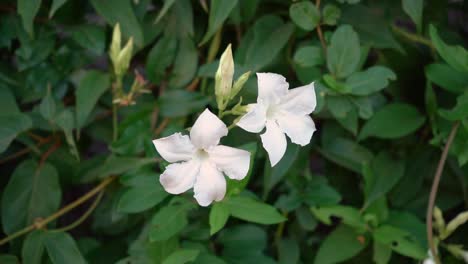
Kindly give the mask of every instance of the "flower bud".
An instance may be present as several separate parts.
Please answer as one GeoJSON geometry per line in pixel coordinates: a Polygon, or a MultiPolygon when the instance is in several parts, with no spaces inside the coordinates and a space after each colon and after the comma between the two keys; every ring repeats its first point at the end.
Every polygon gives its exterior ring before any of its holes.
{"type": "Polygon", "coordinates": [[[121,33],[119,23],[117,23],[114,27],[111,45],[110,50],[110,57],[113,63],[113,65],[117,65],[118,58],[121,48],[121,33]]]}
{"type": "Polygon", "coordinates": [[[238,94],[245,84],[249,77],[251,72],[249,71],[243,74],[235,81],[231,91],[230,96],[229,98],[232,99],[238,94]]]}
{"type": "Polygon", "coordinates": [[[445,222],[443,218],[442,212],[437,206],[435,207],[434,208],[433,215],[435,222],[435,226],[439,233],[440,234],[446,233],[445,232],[445,222]]]}
{"type": "Polygon", "coordinates": [[[452,220],[447,224],[446,231],[443,236],[442,239],[444,239],[451,235],[458,227],[468,221],[468,211],[461,213],[458,215],[452,220]]]}
{"type": "Polygon", "coordinates": [[[124,48],[121,50],[118,56],[116,65],[114,65],[116,73],[116,75],[121,76],[126,72],[129,66],[132,55],[133,49],[133,38],[131,37],[128,41],[124,48]]]}
{"type": "Polygon", "coordinates": [[[215,93],[219,109],[225,109],[225,102],[230,98],[231,88],[233,79],[234,69],[234,63],[232,55],[231,45],[229,44],[228,46],[221,56],[219,66],[215,78],[215,93]]]}

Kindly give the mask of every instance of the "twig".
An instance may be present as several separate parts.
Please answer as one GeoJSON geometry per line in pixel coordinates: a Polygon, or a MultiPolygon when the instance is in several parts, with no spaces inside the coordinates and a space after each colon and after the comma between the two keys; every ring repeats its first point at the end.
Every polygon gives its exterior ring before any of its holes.
{"type": "Polygon", "coordinates": [[[411,41],[418,43],[423,44],[429,47],[430,47],[433,51],[434,47],[432,43],[429,39],[424,38],[424,37],[417,34],[412,33],[404,30],[394,25],[391,25],[392,30],[396,33],[402,36],[411,41]]]}
{"type": "Polygon", "coordinates": [[[61,143],[61,141],[59,137],[54,144],[44,153],[41,156],[41,157],[38,168],[41,168],[42,166],[50,155],[60,147],[61,143]]]}
{"type": "MultiPolygon", "coordinates": [[[[324,39],[323,33],[322,31],[320,22],[319,21],[316,28],[318,37],[320,41],[323,51],[326,57],[327,53],[327,48],[326,43],[324,39]]],[[[320,0],[316,0],[316,4],[315,4],[318,10],[319,9],[320,11],[320,6],[321,2],[320,0]]]]}
{"type": "MultiPolygon", "coordinates": [[[[0,165],[6,163],[11,160],[15,159],[29,153],[33,148],[31,147],[27,147],[1,160],[0,161],[0,165]]],[[[36,144],[36,147],[39,147],[51,141],[54,137],[52,136],[45,138],[40,141],[36,144]]]]}
{"type": "Polygon", "coordinates": [[[445,163],[451,145],[458,129],[460,123],[456,122],[453,126],[450,133],[444,148],[436,170],[429,198],[426,217],[426,225],[427,237],[431,253],[436,263],[439,264],[441,263],[439,258],[437,254],[436,247],[434,242],[433,233],[433,211],[437,194],[438,188],[445,163]]]}
{"type": "Polygon", "coordinates": [[[160,125],[156,128],[155,133],[154,131],[155,136],[159,136],[159,135],[164,129],[168,124],[170,120],[169,118],[164,118],[160,125]]]}
{"type": "Polygon", "coordinates": [[[49,222],[53,221],[61,216],[65,214],[86,201],[105,188],[117,178],[116,176],[110,176],[105,179],[98,185],[90,191],[73,202],[64,207],[55,213],[51,215],[44,219],[39,220],[23,229],[16,232],[6,237],[0,241],[0,246],[5,244],[10,241],[27,233],[36,229],[40,229],[47,225],[49,222]]]}

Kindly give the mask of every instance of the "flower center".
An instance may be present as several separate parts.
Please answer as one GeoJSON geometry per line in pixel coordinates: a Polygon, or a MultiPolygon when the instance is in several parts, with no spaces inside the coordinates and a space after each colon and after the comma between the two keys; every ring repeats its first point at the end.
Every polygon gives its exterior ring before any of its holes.
{"type": "Polygon", "coordinates": [[[205,160],[209,158],[209,156],[208,152],[207,152],[203,149],[198,149],[195,153],[195,158],[202,161],[203,160],[205,160]]]}
{"type": "Polygon", "coordinates": [[[269,105],[267,109],[266,114],[267,119],[273,119],[278,111],[278,108],[274,105],[269,105]]]}

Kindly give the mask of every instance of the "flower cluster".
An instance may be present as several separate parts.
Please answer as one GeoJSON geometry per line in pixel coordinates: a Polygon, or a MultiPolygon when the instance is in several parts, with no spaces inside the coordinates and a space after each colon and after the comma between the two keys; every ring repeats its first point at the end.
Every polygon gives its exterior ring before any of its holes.
{"type": "MultiPolygon", "coordinates": [[[[208,206],[214,201],[219,201],[224,198],[226,191],[226,182],[223,174],[231,179],[238,180],[244,179],[249,171],[250,161],[250,152],[218,144],[221,138],[228,134],[228,128],[220,119],[209,110],[205,109],[195,122],[188,136],[177,133],[170,136],[154,140],[154,146],[163,159],[171,163],[160,176],[160,182],[166,191],[172,194],[179,194],[193,188],[195,200],[202,206],[208,206]]],[[[278,74],[270,73],[257,73],[258,89],[257,103],[241,107],[245,111],[239,111],[240,102],[228,113],[240,113],[234,124],[249,132],[256,133],[265,132],[260,135],[263,146],[268,154],[271,166],[275,166],[284,155],[287,147],[286,135],[290,138],[291,142],[303,146],[307,145],[316,129],[313,121],[309,114],[314,111],[316,104],[316,97],[313,83],[293,89],[288,89],[289,85],[284,77],[278,74]]],[[[233,68],[232,54],[229,46],[221,58],[217,76],[216,93],[220,118],[227,104],[240,90],[238,83],[244,84],[248,75],[244,74],[232,85],[233,68]],[[223,76],[227,76],[228,80],[224,80],[223,76]]]]}

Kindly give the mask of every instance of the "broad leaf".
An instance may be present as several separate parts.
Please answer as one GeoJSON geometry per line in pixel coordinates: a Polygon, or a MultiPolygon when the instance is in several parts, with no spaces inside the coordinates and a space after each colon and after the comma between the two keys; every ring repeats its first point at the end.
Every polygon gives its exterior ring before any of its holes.
{"type": "Polygon", "coordinates": [[[327,66],[329,71],[339,78],[344,78],[356,71],[359,65],[360,55],[361,54],[359,38],[357,34],[350,25],[342,25],[334,32],[331,38],[330,44],[327,50],[327,66]]]}
{"type": "Polygon", "coordinates": [[[300,2],[294,3],[289,7],[289,14],[292,20],[296,25],[305,30],[310,31],[316,27],[320,20],[320,13],[316,6],[312,2],[308,1],[304,1],[300,2]]]}
{"type": "Polygon", "coordinates": [[[451,66],[458,71],[468,73],[468,51],[459,45],[454,46],[446,44],[439,36],[437,29],[431,25],[429,30],[432,41],[437,51],[444,60],[451,66]]]}
{"type": "Polygon", "coordinates": [[[237,0],[224,1],[222,0],[212,0],[211,3],[209,17],[208,25],[208,29],[203,38],[200,45],[204,44],[220,29],[223,23],[227,18],[233,9],[237,4],[237,0]]]}
{"type": "Polygon", "coordinates": [[[80,264],[85,264],[87,263],[78,248],[76,243],[72,237],[68,233],[60,232],[46,232],[44,243],[48,254],[50,259],[53,264],[73,263],[80,264]]]}
{"type": "Polygon", "coordinates": [[[369,68],[362,72],[358,72],[354,73],[348,77],[346,81],[346,85],[350,91],[351,94],[362,96],[368,95],[379,91],[383,89],[388,85],[390,80],[395,80],[396,76],[394,72],[386,67],[380,66],[374,66],[369,68]]]}
{"type": "Polygon", "coordinates": [[[223,202],[227,207],[232,216],[246,221],[262,224],[276,224],[282,222],[286,220],[276,209],[270,205],[257,201],[251,198],[238,196],[234,197],[226,198],[223,202]]]}

